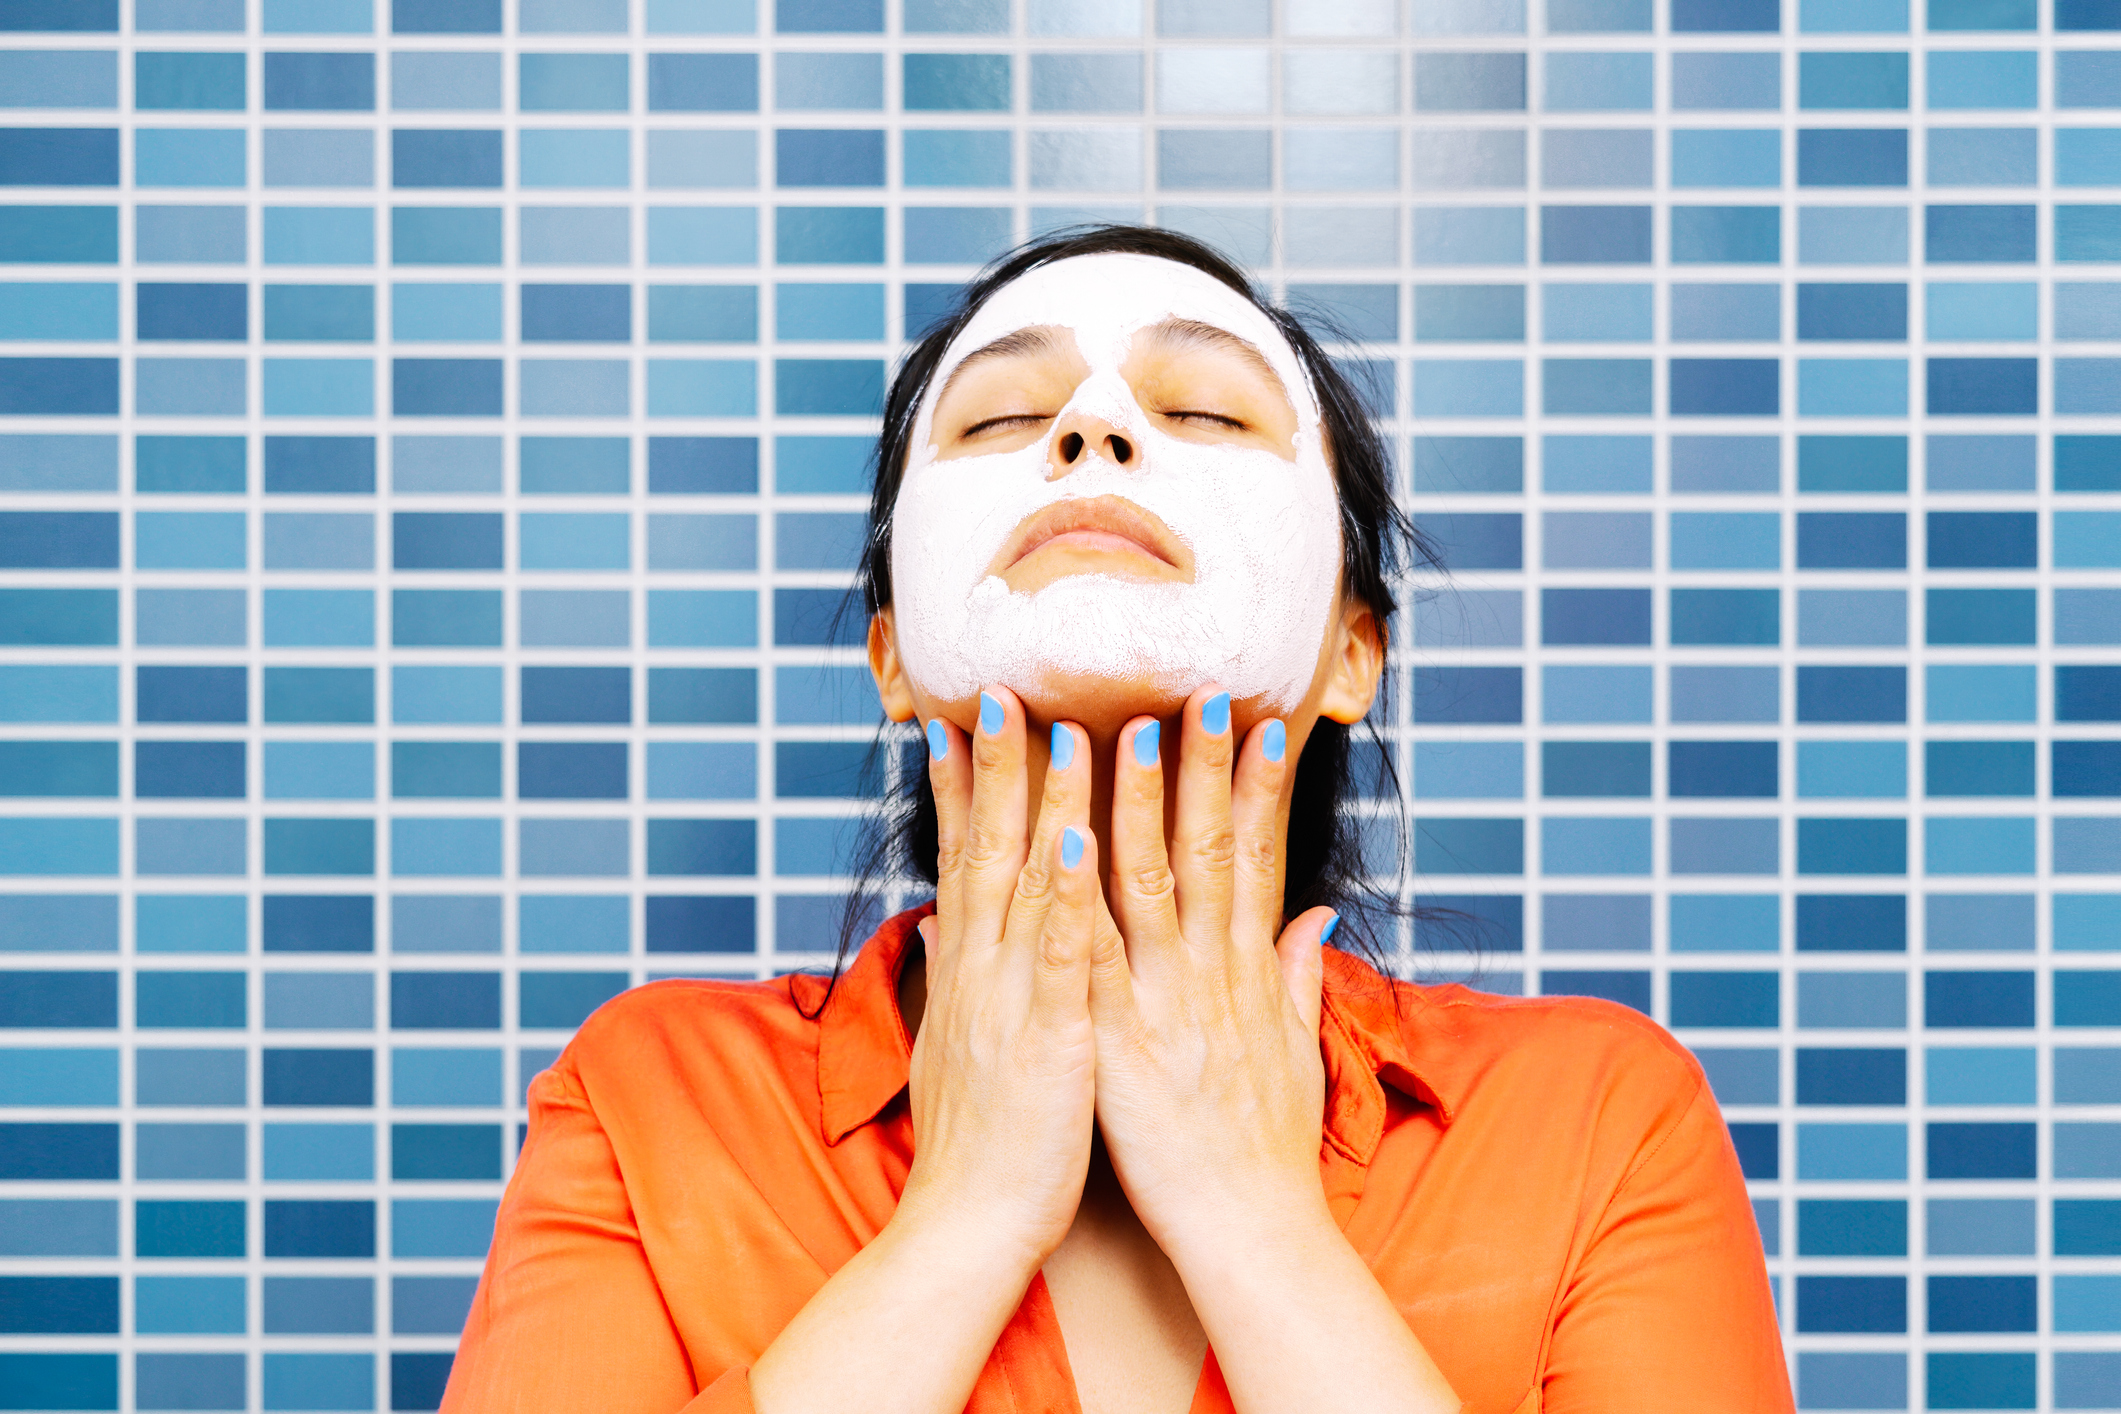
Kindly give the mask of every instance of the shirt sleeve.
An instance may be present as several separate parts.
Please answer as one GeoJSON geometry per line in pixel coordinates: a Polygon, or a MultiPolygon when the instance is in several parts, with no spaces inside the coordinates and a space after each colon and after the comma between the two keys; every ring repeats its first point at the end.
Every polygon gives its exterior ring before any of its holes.
{"type": "Polygon", "coordinates": [[[753,1409],[745,1367],[703,1372],[704,1392],[673,1323],[639,1237],[630,1201],[612,1146],[581,1089],[562,1064],[541,1074],[531,1086],[528,1139],[499,1210],[496,1229],[441,1406],[445,1414],[571,1414],[587,1409],[629,1414],[747,1414],[753,1409]]]}
{"type": "Polygon", "coordinates": [[[1694,1087],[1675,1119],[1651,1132],[1600,1218],[1558,1304],[1540,1398],[1527,1401],[1525,1414],[1786,1414],[1793,1402],[1758,1232],[1735,1151],[1713,1094],[1694,1070],[1694,1087]]]}

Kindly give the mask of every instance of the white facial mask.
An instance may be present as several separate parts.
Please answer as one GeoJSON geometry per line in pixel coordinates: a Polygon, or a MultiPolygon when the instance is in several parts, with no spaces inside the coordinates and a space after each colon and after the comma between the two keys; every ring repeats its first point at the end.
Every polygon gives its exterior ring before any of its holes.
{"type": "Polygon", "coordinates": [[[1028,695],[1051,673],[1150,681],[1162,693],[1183,694],[1217,680],[1237,698],[1263,698],[1278,712],[1295,707],[1309,690],[1335,595],[1341,554],[1336,487],[1324,456],[1319,407],[1294,352],[1269,319],[1236,292],[1191,266],[1138,254],[1096,254],[1040,266],[996,293],[951,344],[931,379],[916,420],[894,518],[891,564],[898,651],[911,677],[936,697],[959,701],[996,682],[1028,695]],[[1054,423],[1037,443],[1015,451],[940,461],[932,430],[936,398],[965,356],[1006,335],[1035,325],[1069,329],[1090,371],[1066,405],[1103,419],[1141,450],[1126,468],[1105,459],[1100,447],[1051,480],[1048,458],[1054,423]],[[1286,388],[1297,415],[1293,463],[1265,449],[1180,441],[1155,428],[1120,371],[1135,332],[1173,318],[1200,321],[1234,333],[1259,349],[1286,388]],[[1098,574],[1066,575],[1034,593],[1017,593],[988,569],[1023,520],[1058,501],[1110,495],[1125,499],[1158,516],[1193,554],[1193,583],[1148,582],[1098,574]]]}

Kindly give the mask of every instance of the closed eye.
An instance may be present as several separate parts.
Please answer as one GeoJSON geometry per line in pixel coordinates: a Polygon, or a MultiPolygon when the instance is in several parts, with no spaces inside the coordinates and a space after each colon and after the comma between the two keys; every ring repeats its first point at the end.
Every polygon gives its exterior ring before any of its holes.
{"type": "Polygon", "coordinates": [[[1240,420],[1223,414],[1194,410],[1170,410],[1163,413],[1164,416],[1175,419],[1194,420],[1201,421],[1239,431],[1247,430],[1247,424],[1240,420]]]}
{"type": "Polygon", "coordinates": [[[1035,425],[1052,420],[1052,414],[1013,414],[982,420],[964,429],[960,436],[967,438],[988,432],[1035,425]]]}

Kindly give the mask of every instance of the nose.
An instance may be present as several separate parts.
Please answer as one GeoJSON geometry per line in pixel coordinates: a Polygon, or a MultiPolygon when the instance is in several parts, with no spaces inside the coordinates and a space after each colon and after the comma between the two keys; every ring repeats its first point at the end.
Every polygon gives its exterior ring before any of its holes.
{"type": "Polygon", "coordinates": [[[1091,459],[1101,456],[1121,468],[1138,469],[1142,452],[1136,441],[1104,419],[1085,412],[1069,412],[1064,415],[1056,430],[1049,454],[1049,481],[1087,466],[1091,459]]]}

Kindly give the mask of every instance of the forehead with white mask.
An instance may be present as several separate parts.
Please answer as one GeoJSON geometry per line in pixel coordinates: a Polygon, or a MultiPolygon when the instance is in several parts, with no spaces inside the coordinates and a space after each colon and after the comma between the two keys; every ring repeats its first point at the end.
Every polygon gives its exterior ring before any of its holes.
{"type": "Polygon", "coordinates": [[[949,344],[920,402],[893,516],[891,563],[897,647],[911,678],[942,700],[963,699],[996,682],[1032,698],[1052,679],[1087,677],[1146,683],[1159,694],[1183,695],[1212,680],[1279,713],[1293,708],[1310,688],[1334,604],[1341,556],[1338,500],[1314,392],[1294,351],[1273,322],[1246,297],[1192,265],[1145,255],[1103,252],[1038,266],[994,293],[949,344]],[[1184,377],[1161,389],[1147,350],[1236,358],[1265,417],[1230,416],[1227,408],[1189,406],[1184,377]],[[960,414],[947,394],[961,380],[986,379],[994,406],[960,414]],[[1012,382],[1019,358],[1044,354],[1041,373],[1012,382]],[[1131,552],[1068,557],[1068,547],[1128,546],[1131,552]],[[1055,385],[1055,364],[1073,370],[1055,385]]]}

